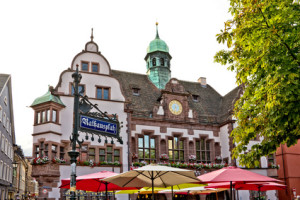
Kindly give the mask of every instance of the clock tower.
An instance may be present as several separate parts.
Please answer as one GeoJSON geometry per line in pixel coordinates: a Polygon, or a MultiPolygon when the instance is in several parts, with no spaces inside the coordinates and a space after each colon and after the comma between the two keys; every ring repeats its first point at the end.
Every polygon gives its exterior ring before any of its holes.
{"type": "Polygon", "coordinates": [[[147,54],[145,58],[145,59],[147,66],[147,74],[152,83],[159,89],[164,89],[166,84],[170,79],[171,78],[170,61],[172,58],[170,54],[169,53],[169,49],[167,45],[164,41],[160,39],[158,32],[158,23],[156,23],[156,35],[155,39],[151,41],[147,49],[147,54]]]}

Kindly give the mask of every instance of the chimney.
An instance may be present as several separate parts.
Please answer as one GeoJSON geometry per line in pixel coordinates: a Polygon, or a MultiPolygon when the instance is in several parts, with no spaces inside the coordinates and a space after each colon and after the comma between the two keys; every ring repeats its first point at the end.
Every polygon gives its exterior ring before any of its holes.
{"type": "Polygon", "coordinates": [[[202,87],[206,87],[207,83],[206,85],[206,77],[200,77],[198,80],[198,81],[201,85],[202,87]]]}

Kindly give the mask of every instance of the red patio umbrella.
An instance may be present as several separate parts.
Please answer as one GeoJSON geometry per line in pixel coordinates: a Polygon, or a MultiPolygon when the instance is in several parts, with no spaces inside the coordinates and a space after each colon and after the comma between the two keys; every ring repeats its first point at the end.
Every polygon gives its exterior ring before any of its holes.
{"type": "MultiPolygon", "coordinates": [[[[76,189],[81,190],[97,192],[106,191],[106,200],[107,198],[107,191],[125,190],[129,190],[138,189],[135,187],[121,187],[112,183],[100,180],[102,179],[117,175],[120,173],[114,173],[116,172],[106,171],[101,171],[100,172],[79,176],[76,179],[76,189]]],[[[62,188],[69,189],[70,187],[70,178],[66,178],[68,179],[62,179],[61,182],[61,186],[58,188],[62,188]]]]}
{"type": "MultiPolygon", "coordinates": [[[[233,182],[232,185],[236,190],[254,190],[259,192],[259,196],[260,198],[260,193],[261,191],[276,190],[281,190],[286,189],[286,185],[281,184],[274,182],[255,182],[245,183],[237,182],[233,182]]],[[[207,186],[204,187],[206,188],[230,188],[230,183],[228,182],[224,182],[226,183],[212,183],[207,186]]]]}
{"type": "Polygon", "coordinates": [[[202,182],[207,183],[230,182],[230,199],[232,199],[232,183],[241,183],[262,182],[279,182],[280,180],[265,176],[246,170],[232,166],[228,167],[225,167],[221,169],[208,173],[198,176],[198,177],[202,182]]]}

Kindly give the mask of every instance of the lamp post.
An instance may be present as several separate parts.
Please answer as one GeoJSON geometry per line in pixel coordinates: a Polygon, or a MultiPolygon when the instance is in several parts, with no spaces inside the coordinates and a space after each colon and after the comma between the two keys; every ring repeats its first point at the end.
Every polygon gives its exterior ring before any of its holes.
{"type": "Polygon", "coordinates": [[[73,85],[74,91],[74,119],[72,136],[70,138],[72,148],[73,149],[67,153],[70,157],[71,166],[70,189],[70,199],[72,200],[76,200],[76,166],[77,156],[78,158],[80,152],[76,151],[76,142],[80,142],[78,140],[79,133],[78,135],[78,129],[79,117],[78,113],[79,107],[79,95],[80,95],[78,90],[80,81],[82,77],[78,72],[78,64],[76,67],[76,72],[72,74],[72,78],[74,79],[73,85]]]}
{"type": "Polygon", "coordinates": [[[70,157],[71,164],[70,193],[70,200],[76,200],[76,163],[79,153],[76,149],[76,142],[80,147],[83,142],[78,140],[79,135],[78,131],[85,132],[87,133],[85,139],[88,140],[88,133],[92,134],[91,140],[94,141],[94,135],[99,136],[98,142],[101,143],[100,137],[103,136],[105,137],[105,143],[107,143],[107,137],[111,137],[111,144],[113,144],[113,139],[117,139],[120,144],[124,144],[121,136],[120,138],[120,129],[121,127],[116,114],[111,115],[114,117],[109,117],[106,113],[101,111],[98,107],[97,104],[93,104],[89,101],[87,96],[82,96],[80,93],[83,91],[79,91],[79,84],[81,80],[82,76],[78,71],[78,65],[76,65],[76,71],[72,75],[73,80],[74,98],[74,117],[73,130],[72,134],[70,138],[72,150],[67,153],[70,157]],[[93,108],[98,112],[89,112],[93,108]],[[86,123],[91,120],[95,123],[86,123]],[[96,122],[97,126],[93,126],[96,122]]]}

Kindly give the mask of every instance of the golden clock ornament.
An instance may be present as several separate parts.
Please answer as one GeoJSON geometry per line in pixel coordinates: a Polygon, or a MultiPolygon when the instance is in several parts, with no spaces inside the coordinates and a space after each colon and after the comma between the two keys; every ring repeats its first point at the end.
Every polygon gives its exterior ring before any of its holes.
{"type": "Polygon", "coordinates": [[[169,104],[169,109],[172,114],[177,115],[181,114],[182,110],[182,106],[180,102],[176,100],[172,100],[169,104]]]}

